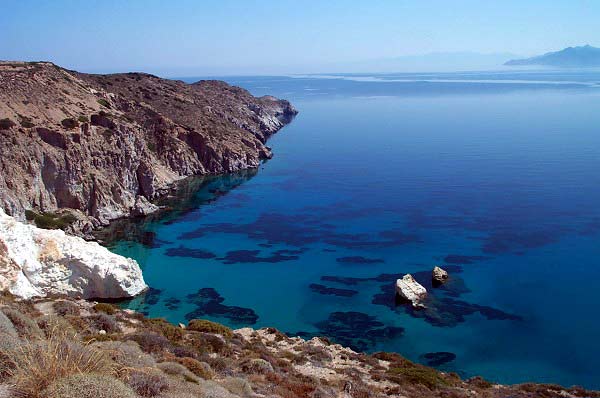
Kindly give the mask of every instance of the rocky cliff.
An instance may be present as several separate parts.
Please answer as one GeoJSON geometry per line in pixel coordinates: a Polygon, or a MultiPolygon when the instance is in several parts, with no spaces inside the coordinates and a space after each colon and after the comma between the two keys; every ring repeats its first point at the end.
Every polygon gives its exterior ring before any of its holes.
{"type": "Polygon", "coordinates": [[[150,202],[168,191],[174,182],[190,175],[230,172],[258,166],[261,160],[271,157],[271,151],[265,144],[267,138],[289,122],[297,112],[288,102],[271,97],[255,98],[245,90],[217,81],[202,81],[190,84],[139,73],[104,75],[89,75],[66,70],[50,63],[30,63],[0,62],[0,206],[19,219],[27,217],[46,226],[86,233],[117,218],[148,213],[157,209],[150,202]]]}
{"type": "Polygon", "coordinates": [[[140,268],[136,261],[113,253],[95,242],[88,242],[78,237],[66,235],[64,231],[43,229],[22,223],[7,215],[0,208],[0,291],[8,290],[13,294],[23,298],[40,297],[50,295],[62,295],[85,298],[124,298],[134,296],[147,288],[140,268]]]}

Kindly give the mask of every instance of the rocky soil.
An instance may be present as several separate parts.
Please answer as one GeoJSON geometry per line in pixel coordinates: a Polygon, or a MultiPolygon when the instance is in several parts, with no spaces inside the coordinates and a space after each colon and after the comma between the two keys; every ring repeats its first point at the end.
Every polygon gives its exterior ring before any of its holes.
{"type": "Polygon", "coordinates": [[[21,219],[28,218],[45,227],[65,229],[73,233],[89,234],[91,230],[121,217],[147,214],[158,209],[150,202],[166,193],[176,180],[193,175],[230,172],[258,166],[262,160],[273,156],[265,143],[268,137],[292,120],[296,112],[289,102],[271,97],[255,98],[245,90],[217,81],[201,81],[193,84],[163,79],[147,74],[136,73],[105,75],[90,75],[67,70],[50,63],[0,62],[0,206],[9,214],[21,219]]]}

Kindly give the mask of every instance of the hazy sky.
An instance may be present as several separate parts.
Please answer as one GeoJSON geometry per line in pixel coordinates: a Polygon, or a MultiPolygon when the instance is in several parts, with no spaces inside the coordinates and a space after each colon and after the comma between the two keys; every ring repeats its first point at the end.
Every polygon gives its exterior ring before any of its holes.
{"type": "Polygon", "coordinates": [[[0,59],[23,60],[50,60],[63,66],[84,71],[111,71],[142,70],[165,75],[264,73],[298,73],[328,71],[342,65],[360,61],[436,52],[468,51],[486,53],[498,52],[531,55],[575,45],[589,44],[600,47],[600,1],[594,0],[474,0],[304,1],[160,0],[0,0],[0,59]]]}

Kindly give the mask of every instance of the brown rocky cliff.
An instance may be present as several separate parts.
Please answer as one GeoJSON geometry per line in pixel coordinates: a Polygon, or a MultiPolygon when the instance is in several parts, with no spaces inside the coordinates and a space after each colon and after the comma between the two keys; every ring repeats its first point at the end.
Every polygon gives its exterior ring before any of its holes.
{"type": "Polygon", "coordinates": [[[148,74],[135,73],[106,75],[90,75],[66,70],[49,63],[20,63],[0,62],[0,205],[10,214],[22,218],[28,208],[44,214],[72,208],[79,221],[74,224],[77,230],[89,230],[117,218],[144,213],[153,209],[149,202],[166,192],[174,182],[190,175],[231,172],[259,166],[261,160],[271,157],[271,151],[265,144],[268,137],[290,122],[297,112],[289,102],[271,97],[256,98],[243,89],[218,81],[202,81],[192,84],[159,78],[148,74]]]}

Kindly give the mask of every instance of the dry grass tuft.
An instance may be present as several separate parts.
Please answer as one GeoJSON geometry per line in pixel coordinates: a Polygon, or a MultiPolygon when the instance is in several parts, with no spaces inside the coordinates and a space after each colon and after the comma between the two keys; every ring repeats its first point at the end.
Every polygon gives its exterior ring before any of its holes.
{"type": "Polygon", "coordinates": [[[68,376],[86,373],[93,373],[112,374],[115,370],[114,364],[106,354],[88,345],[83,345],[74,341],[58,331],[54,331],[48,340],[24,341],[16,351],[11,361],[9,372],[19,396],[27,398],[36,398],[41,397],[40,393],[44,390],[54,381],[68,376]]]}

